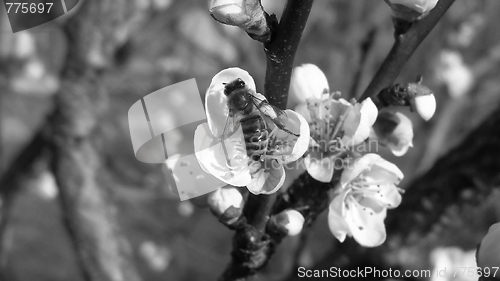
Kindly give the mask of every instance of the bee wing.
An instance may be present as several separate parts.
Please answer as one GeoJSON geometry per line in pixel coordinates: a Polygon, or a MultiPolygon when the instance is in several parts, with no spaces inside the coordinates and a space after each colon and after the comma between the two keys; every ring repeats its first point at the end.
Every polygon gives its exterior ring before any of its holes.
{"type": "Polygon", "coordinates": [[[226,139],[230,136],[235,132],[236,132],[239,126],[239,122],[236,119],[234,115],[230,110],[226,120],[222,134],[222,138],[226,139]]]}
{"type": "Polygon", "coordinates": [[[270,104],[266,98],[262,94],[258,93],[251,93],[252,101],[257,109],[265,116],[271,119],[275,123],[277,119],[278,119],[283,116],[287,117],[286,116],[286,112],[270,104]]]}

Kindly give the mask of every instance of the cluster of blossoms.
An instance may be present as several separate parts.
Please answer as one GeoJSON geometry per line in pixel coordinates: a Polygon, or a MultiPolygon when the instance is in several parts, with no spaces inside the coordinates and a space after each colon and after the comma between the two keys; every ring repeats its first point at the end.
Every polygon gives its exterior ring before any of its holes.
{"type": "MultiPolygon", "coordinates": [[[[257,93],[253,78],[244,70],[237,68],[229,68],[215,75],[206,93],[205,101],[207,122],[198,126],[194,139],[196,157],[202,170],[231,186],[246,187],[253,194],[273,194],[284,184],[285,172],[283,165],[301,159],[311,177],[318,181],[328,183],[332,181],[335,171],[342,172],[339,182],[331,192],[332,196],[329,211],[329,226],[335,237],[342,241],[349,235],[362,245],[369,247],[377,246],[384,242],[386,236],[384,222],[387,210],[397,207],[401,201],[401,194],[397,185],[403,177],[402,172],[394,165],[374,153],[361,154],[358,148],[366,146],[369,139],[389,148],[396,156],[403,156],[412,145],[413,133],[411,121],[402,113],[385,110],[379,111],[369,97],[361,102],[344,100],[338,92],[330,93],[328,82],[324,73],[315,65],[307,64],[293,69],[288,107],[294,107],[296,111],[286,110],[286,114],[278,115],[262,94],[257,93]],[[259,129],[266,130],[265,138],[249,140],[249,132],[244,132],[239,122],[250,115],[261,115],[267,124],[259,129]],[[241,82],[238,99],[257,98],[247,111],[230,107],[233,90],[227,90],[226,86],[239,78],[241,82]],[[265,145],[263,150],[248,149],[256,144],[265,145]],[[259,153],[256,158],[250,151],[259,153]],[[266,105],[261,108],[258,102],[266,105]]],[[[228,216],[228,219],[240,215],[244,202],[238,191],[230,186],[212,193],[209,202],[214,212],[220,217],[228,216]]],[[[292,235],[302,228],[303,219],[297,211],[286,210],[278,221],[289,228],[288,233],[292,235]]]]}
{"type": "Polygon", "coordinates": [[[360,244],[371,248],[384,243],[386,235],[384,223],[387,209],[397,208],[401,201],[401,195],[397,186],[404,174],[393,164],[383,159],[375,153],[360,154],[355,148],[370,139],[376,139],[378,143],[388,147],[397,156],[403,155],[412,145],[413,132],[411,120],[399,112],[379,111],[370,98],[360,102],[350,101],[340,98],[340,93],[330,93],[328,83],[324,73],[315,65],[307,64],[293,69],[289,106],[294,107],[309,123],[311,130],[311,139],[308,152],[304,160],[308,172],[315,180],[330,183],[336,170],[342,170],[340,181],[332,192],[333,199],[330,204],[328,218],[330,230],[337,239],[343,242],[347,235],[352,236],[360,244]],[[353,155],[355,159],[349,159],[353,155]]]}

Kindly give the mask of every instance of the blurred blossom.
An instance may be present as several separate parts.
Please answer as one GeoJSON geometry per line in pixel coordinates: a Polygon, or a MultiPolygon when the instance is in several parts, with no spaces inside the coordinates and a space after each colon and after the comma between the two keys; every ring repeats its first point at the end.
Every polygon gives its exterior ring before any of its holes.
{"type": "Polygon", "coordinates": [[[37,58],[33,57],[26,61],[22,69],[20,74],[13,77],[10,82],[10,85],[15,92],[23,94],[28,94],[33,95],[44,96],[51,95],[56,93],[60,86],[60,82],[58,77],[48,71],[42,61],[37,58]]]}
{"type": "Polygon", "coordinates": [[[452,43],[464,48],[469,47],[474,41],[474,40],[484,26],[486,22],[484,15],[477,13],[479,14],[473,14],[464,22],[460,24],[459,29],[455,32],[450,33],[450,40],[452,43]]]}
{"type": "MultiPolygon", "coordinates": [[[[260,155],[260,159],[256,160],[247,155],[246,144],[241,126],[237,126],[237,120],[233,120],[229,115],[229,109],[227,103],[227,97],[224,92],[225,85],[237,79],[241,79],[252,93],[261,100],[265,100],[264,96],[255,92],[255,84],[253,78],[244,70],[237,68],[228,68],[215,75],[210,86],[207,91],[205,103],[207,122],[200,125],[196,129],[194,139],[195,153],[201,168],[221,181],[234,186],[245,186],[254,194],[270,194],[276,192],[283,184],[285,177],[285,172],[283,165],[297,160],[306,152],[309,142],[309,126],[302,116],[291,110],[285,110],[286,115],[279,117],[284,127],[300,136],[297,137],[280,130],[270,121],[266,122],[269,143],[277,143],[272,152],[260,155]],[[228,122],[235,123],[228,128],[228,122]]],[[[272,108],[268,106],[260,109],[278,118],[272,108]]]]}
{"type": "Polygon", "coordinates": [[[476,274],[471,274],[471,272],[463,271],[463,268],[469,268],[473,269],[476,267],[475,256],[475,250],[465,251],[457,247],[448,247],[444,248],[440,247],[433,250],[430,255],[430,260],[432,267],[431,281],[476,281],[477,277],[476,274]],[[452,269],[457,269],[462,267],[462,270],[449,270],[452,269]]]}
{"type": "Polygon", "coordinates": [[[146,262],[150,268],[156,271],[161,272],[166,270],[170,264],[172,257],[172,253],[167,247],[163,247],[158,245],[151,241],[144,241],[140,246],[139,252],[141,256],[146,262]]]}
{"type": "Polygon", "coordinates": [[[35,60],[30,60],[26,65],[25,67],[26,71],[25,71],[27,76],[31,77],[33,79],[40,79],[45,74],[46,70],[44,65],[40,60],[34,59],[35,60]]]}
{"type": "Polygon", "coordinates": [[[163,11],[167,9],[172,5],[173,1],[171,0],[152,0],[153,7],[158,10],[163,11]]]}
{"type": "Polygon", "coordinates": [[[330,204],[328,217],[329,227],[334,236],[343,243],[347,235],[351,236],[361,245],[367,247],[375,247],[380,245],[386,240],[386,234],[384,222],[387,210],[398,207],[401,202],[401,195],[396,185],[400,182],[403,177],[403,173],[393,164],[385,160],[376,154],[369,153],[355,160],[354,164],[347,167],[343,171],[336,195],[330,204]]]}
{"type": "Polygon", "coordinates": [[[189,217],[193,214],[194,210],[194,206],[192,202],[188,201],[183,201],[178,204],[178,208],[177,209],[179,214],[184,217],[189,217]]]}
{"type": "Polygon", "coordinates": [[[219,189],[218,189],[209,194],[208,199],[208,203],[212,212],[218,216],[221,216],[232,207],[232,208],[241,210],[243,206],[244,202],[242,194],[234,187],[224,187],[219,189]]]}
{"type": "Polygon", "coordinates": [[[435,71],[436,73],[436,77],[441,83],[445,84],[451,97],[454,98],[458,98],[467,94],[473,86],[475,78],[470,68],[465,64],[461,55],[459,52],[448,50],[443,50],[439,56],[435,71]]]}
{"type": "Polygon", "coordinates": [[[13,56],[19,59],[21,59],[26,58],[35,54],[36,50],[36,44],[35,39],[32,34],[28,31],[23,31],[25,32],[18,33],[14,42],[15,42],[13,46],[12,45],[13,56]]]}
{"type": "Polygon", "coordinates": [[[298,211],[294,210],[286,210],[282,212],[273,217],[275,223],[287,230],[287,235],[290,236],[295,236],[299,234],[302,230],[305,219],[304,218],[298,211]]]}
{"type": "Polygon", "coordinates": [[[26,30],[22,32],[14,34],[7,34],[9,33],[2,34],[2,39],[0,42],[0,56],[4,57],[11,56],[17,59],[26,59],[35,55],[36,49],[36,42],[34,37],[31,32],[26,30]]]}
{"type": "Polygon", "coordinates": [[[399,112],[384,111],[379,113],[376,121],[372,128],[370,138],[376,140],[380,144],[388,147],[394,155],[399,156],[405,155],[409,147],[413,147],[412,141],[413,139],[413,129],[411,120],[403,114],[399,112]]]}
{"type": "Polygon", "coordinates": [[[300,104],[305,104],[307,99],[313,98],[314,99],[319,99],[328,98],[330,92],[327,79],[324,73],[314,64],[304,64],[294,68],[292,73],[287,108],[294,108],[300,104]]]}
{"type": "Polygon", "coordinates": [[[40,197],[48,201],[56,199],[57,195],[58,195],[58,191],[55,179],[52,173],[48,171],[44,171],[40,173],[36,179],[35,190],[40,197]]]}
{"type": "MultiPolygon", "coordinates": [[[[490,227],[488,232],[481,242],[478,249],[477,254],[477,266],[482,268],[487,267],[491,268],[494,267],[498,267],[500,264],[500,222],[495,224],[490,227]]],[[[500,279],[500,269],[495,276],[498,279],[500,279]]]]}
{"type": "Polygon", "coordinates": [[[205,10],[194,8],[186,11],[178,25],[178,27],[185,38],[192,42],[194,44],[201,50],[211,55],[215,55],[219,58],[226,64],[235,62],[238,56],[238,53],[234,44],[221,34],[218,28],[218,23],[207,16],[205,10]]]}

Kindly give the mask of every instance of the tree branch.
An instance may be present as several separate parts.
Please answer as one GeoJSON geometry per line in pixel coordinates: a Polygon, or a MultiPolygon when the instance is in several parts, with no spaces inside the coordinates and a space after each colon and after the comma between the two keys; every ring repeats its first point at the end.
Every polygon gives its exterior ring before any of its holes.
{"type": "Polygon", "coordinates": [[[289,88],[295,55],[297,50],[312,6],[313,0],[289,0],[286,6],[281,20],[270,43],[265,45],[265,49],[267,60],[266,77],[264,87],[266,96],[270,103],[282,109],[286,109],[289,88]]]}
{"type": "Polygon", "coordinates": [[[369,97],[373,100],[375,104],[379,105],[377,95],[385,88],[393,84],[403,68],[414,52],[435,26],[455,0],[440,0],[432,11],[425,18],[414,23],[406,33],[402,34],[395,34],[395,43],[379,69],[378,70],[368,86],[359,99],[361,101],[369,97]]]}
{"type": "MultiPolygon", "coordinates": [[[[282,109],[286,107],[288,92],[295,55],[314,0],[289,0],[286,6],[280,23],[273,31],[272,41],[265,45],[265,50],[267,57],[267,65],[265,83],[264,87],[266,96],[270,103],[282,109]]],[[[269,258],[268,238],[265,234],[265,229],[276,195],[249,195],[244,212],[248,223],[245,227],[238,229],[234,238],[232,257],[232,262],[223,274],[220,280],[244,280],[266,264],[269,258]]]]}

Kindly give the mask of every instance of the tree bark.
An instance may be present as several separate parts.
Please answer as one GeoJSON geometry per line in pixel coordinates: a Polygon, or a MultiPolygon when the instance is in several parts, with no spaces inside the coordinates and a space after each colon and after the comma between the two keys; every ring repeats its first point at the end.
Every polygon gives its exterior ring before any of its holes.
{"type": "MultiPolygon", "coordinates": [[[[99,136],[94,133],[102,121],[100,117],[107,111],[107,96],[101,77],[112,64],[115,52],[124,42],[140,11],[133,0],[87,0],[82,2],[80,9],[64,26],[68,40],[69,52],[62,75],[62,87],[55,97],[55,110],[2,178],[0,191],[3,198],[11,201],[22,177],[40,156],[42,151],[49,151],[50,166],[54,174],[58,188],[64,223],[76,251],[84,279],[91,281],[135,281],[140,279],[132,260],[130,246],[120,230],[117,213],[108,192],[108,187],[99,183],[98,178],[101,167],[99,154],[93,146],[93,141],[99,136]]],[[[4,231],[6,219],[2,211],[3,218],[0,230],[4,231]]],[[[5,204],[6,208],[11,204],[5,204]]]]}
{"type": "Polygon", "coordinates": [[[99,154],[91,143],[95,137],[94,130],[99,127],[102,115],[107,111],[107,94],[99,78],[112,63],[111,59],[128,31],[129,24],[137,9],[133,0],[111,1],[87,0],[77,15],[69,21],[65,28],[69,41],[69,53],[64,74],[64,80],[61,90],[56,96],[56,111],[50,119],[51,124],[49,141],[52,153],[52,167],[59,190],[61,206],[65,224],[74,245],[86,280],[97,281],[135,281],[140,279],[131,259],[130,246],[120,230],[117,213],[113,203],[107,192],[107,186],[99,184],[98,177],[101,166],[99,154]]]}

